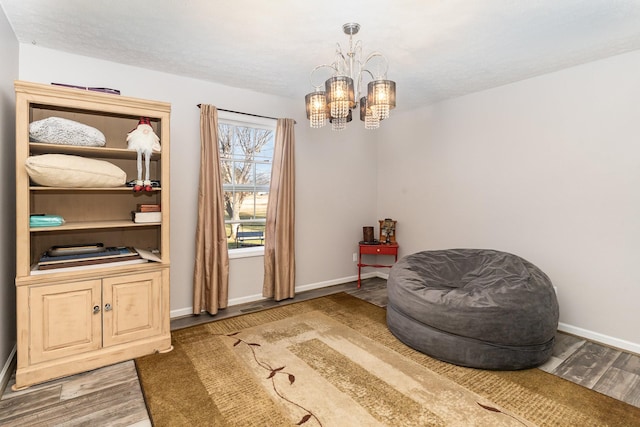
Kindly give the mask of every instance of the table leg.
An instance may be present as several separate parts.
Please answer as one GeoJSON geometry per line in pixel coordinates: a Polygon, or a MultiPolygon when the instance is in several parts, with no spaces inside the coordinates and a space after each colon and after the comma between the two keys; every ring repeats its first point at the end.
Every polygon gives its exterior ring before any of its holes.
{"type": "Polygon", "coordinates": [[[361,268],[362,264],[361,259],[362,255],[360,251],[359,250],[358,265],[358,277],[357,288],[359,289],[361,285],[361,268]]]}

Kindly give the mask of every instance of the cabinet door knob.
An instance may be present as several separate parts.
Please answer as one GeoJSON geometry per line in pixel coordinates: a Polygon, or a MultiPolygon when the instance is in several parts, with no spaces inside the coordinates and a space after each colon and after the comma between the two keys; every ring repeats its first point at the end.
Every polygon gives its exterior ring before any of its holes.
{"type": "Polygon", "coordinates": [[[93,314],[96,314],[100,312],[100,307],[97,305],[93,307],[93,314]]]}
{"type": "Polygon", "coordinates": [[[105,311],[111,311],[112,307],[110,303],[105,304],[105,308],[104,306],[105,311]]]}

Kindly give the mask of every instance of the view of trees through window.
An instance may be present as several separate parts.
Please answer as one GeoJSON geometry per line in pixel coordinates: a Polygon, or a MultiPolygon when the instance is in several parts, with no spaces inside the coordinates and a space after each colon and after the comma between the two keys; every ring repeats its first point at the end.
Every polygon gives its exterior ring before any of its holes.
{"type": "Polygon", "coordinates": [[[269,192],[274,145],[275,123],[271,124],[238,122],[229,120],[219,119],[218,132],[219,151],[225,203],[225,221],[227,232],[229,249],[257,246],[263,246],[267,204],[269,192]]]}

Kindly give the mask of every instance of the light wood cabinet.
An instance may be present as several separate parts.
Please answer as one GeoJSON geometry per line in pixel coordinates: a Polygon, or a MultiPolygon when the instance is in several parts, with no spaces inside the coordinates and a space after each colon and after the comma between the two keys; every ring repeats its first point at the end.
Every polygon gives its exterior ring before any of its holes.
{"type": "Polygon", "coordinates": [[[16,81],[16,217],[17,365],[15,389],[152,353],[171,350],[169,311],[170,263],[169,258],[169,192],[170,104],[62,87],[16,81]],[[136,152],[126,148],[126,136],[137,124],[140,117],[149,117],[154,131],[160,138],[162,151],[153,154],[150,165],[151,179],[161,183],[150,192],[134,192],[127,186],[107,188],[70,188],[39,186],[31,182],[25,168],[25,162],[29,156],[44,154],[64,154],[108,161],[125,171],[129,181],[136,178],[136,152]],[[98,243],[108,246],[126,246],[155,252],[158,260],[141,264],[101,264],[72,269],[36,271],[34,267],[44,252],[53,246],[98,243]],[[106,136],[106,144],[103,148],[29,142],[29,123],[48,117],[62,117],[94,127],[106,136]],[[133,223],[131,214],[138,204],[161,204],[161,222],[133,223]],[[61,215],[66,222],[60,226],[30,227],[30,214],[43,213],[61,215]]]}
{"type": "Polygon", "coordinates": [[[162,278],[159,272],[139,274],[104,278],[103,283],[103,299],[102,303],[103,315],[103,345],[108,346],[121,344],[145,338],[149,336],[160,335],[161,329],[160,307],[156,302],[161,300],[162,278]]]}
{"type": "Polygon", "coordinates": [[[29,332],[30,340],[30,363],[36,364],[85,352],[99,349],[101,345],[101,327],[100,310],[92,314],[92,307],[101,307],[101,280],[95,279],[72,283],[65,283],[26,287],[29,311],[29,321],[32,326],[29,332]]]}

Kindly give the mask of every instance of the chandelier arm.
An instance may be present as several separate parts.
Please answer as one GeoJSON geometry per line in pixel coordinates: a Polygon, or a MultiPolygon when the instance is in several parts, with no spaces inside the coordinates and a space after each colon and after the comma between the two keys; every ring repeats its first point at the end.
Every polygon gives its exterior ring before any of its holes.
{"type": "Polygon", "coordinates": [[[362,42],[361,40],[357,40],[355,44],[354,52],[360,52],[361,55],[362,49],[362,42]]]}
{"type": "Polygon", "coordinates": [[[310,74],[310,78],[309,79],[312,86],[317,89],[323,86],[324,85],[324,81],[319,84],[320,85],[315,85],[313,81],[313,76],[316,71],[322,68],[329,68],[333,70],[334,72],[338,72],[338,71],[337,67],[333,64],[322,64],[313,68],[313,69],[310,74]]]}
{"type": "Polygon", "coordinates": [[[371,80],[376,80],[376,78],[373,73],[369,70],[367,69],[361,68],[359,73],[358,76],[358,88],[357,99],[359,100],[361,94],[366,92],[367,91],[362,92],[362,87],[363,75],[368,74],[371,78],[371,80]]]}
{"type": "MultiPolygon", "coordinates": [[[[336,42],[336,50],[333,65],[334,70],[340,75],[349,75],[348,70],[347,60],[343,52],[340,44],[336,42]]],[[[349,56],[349,53],[346,54],[349,56]]]]}
{"type": "MultiPolygon", "coordinates": [[[[389,62],[385,55],[379,52],[371,52],[367,57],[363,63],[362,67],[364,72],[366,66],[368,62],[374,58],[379,57],[383,59],[384,61],[385,66],[384,71],[380,76],[376,76],[375,75],[374,80],[380,78],[385,78],[387,74],[389,66],[389,62]]],[[[366,70],[367,71],[373,76],[373,75],[372,71],[366,70]]]]}
{"type": "Polygon", "coordinates": [[[359,87],[361,80],[361,76],[360,76],[362,68],[363,68],[363,64],[361,60],[362,56],[362,44],[360,40],[355,43],[355,47],[352,52],[350,52],[351,63],[350,64],[350,72],[352,79],[356,79],[357,76],[358,84],[358,93],[359,91],[359,87]],[[358,68],[354,68],[354,64],[356,67],[358,68]]]}
{"type": "Polygon", "coordinates": [[[372,72],[370,70],[366,69],[362,69],[361,75],[362,74],[366,73],[369,74],[372,79],[373,80],[377,79],[376,78],[372,72]]]}
{"type": "MultiPolygon", "coordinates": [[[[362,83],[362,73],[359,71],[357,74],[357,80],[356,91],[355,95],[356,103],[358,103],[360,98],[361,89],[362,83]]],[[[358,65],[360,68],[360,64],[358,60],[358,65]]]]}

